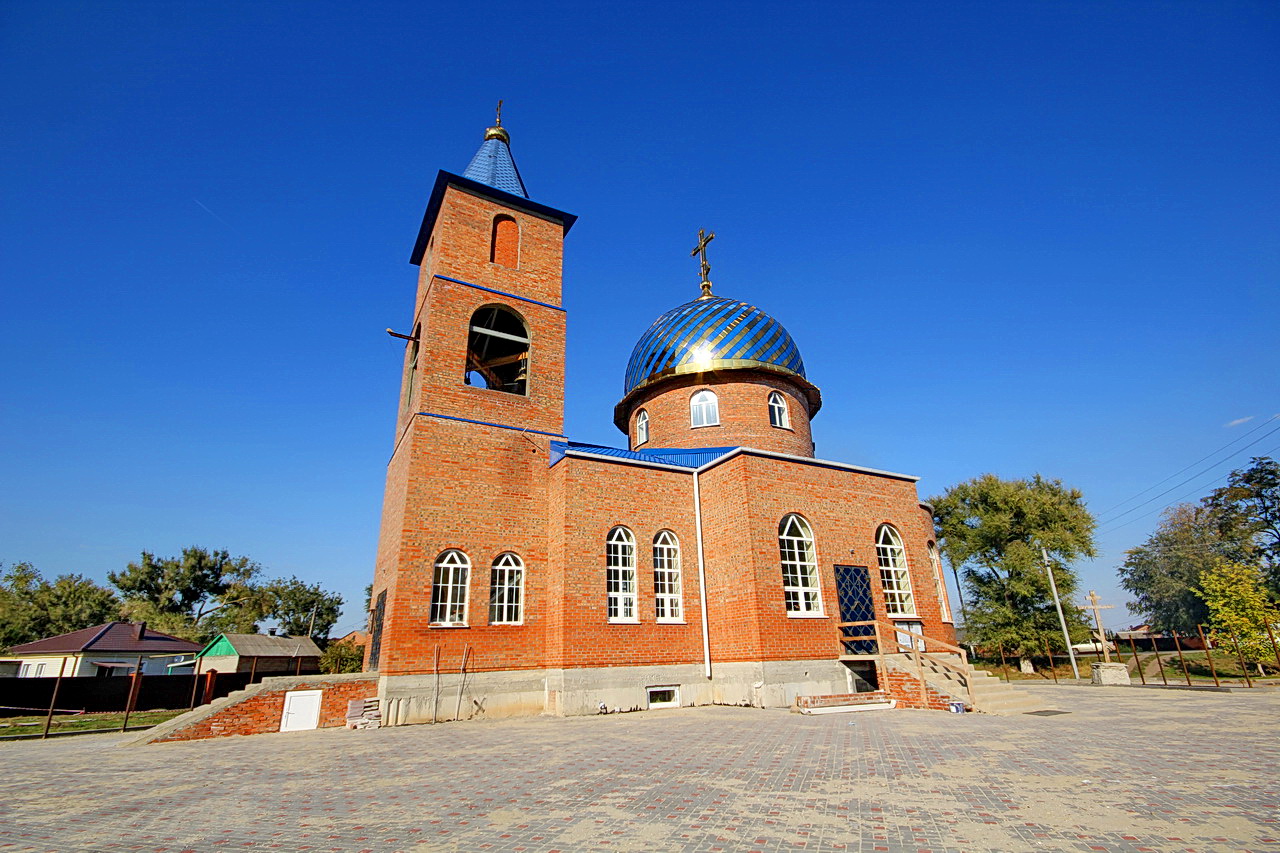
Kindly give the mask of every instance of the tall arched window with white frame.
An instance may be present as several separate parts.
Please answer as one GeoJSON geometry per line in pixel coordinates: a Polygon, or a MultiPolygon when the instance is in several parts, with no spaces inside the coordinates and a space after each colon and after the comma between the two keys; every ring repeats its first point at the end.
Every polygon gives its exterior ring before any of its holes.
{"type": "Polygon", "coordinates": [[[518,624],[522,623],[523,575],[524,567],[521,558],[514,553],[506,552],[496,558],[491,568],[491,582],[489,624],[518,624]]]}
{"type": "Polygon", "coordinates": [[[671,530],[662,530],[655,537],[653,543],[653,560],[656,621],[680,622],[683,618],[682,603],[680,551],[678,539],[671,530]]]}
{"type": "Polygon", "coordinates": [[[690,400],[691,426],[696,428],[715,425],[719,425],[718,406],[718,398],[714,392],[704,389],[694,394],[690,400]]]}
{"type": "Polygon", "coordinates": [[[801,516],[793,513],[783,517],[779,525],[779,546],[785,606],[788,615],[822,615],[822,607],[813,534],[808,522],[801,516]]]}
{"type": "Polygon", "coordinates": [[[908,566],[901,538],[896,529],[890,525],[884,524],[879,527],[876,540],[878,560],[882,587],[886,605],[886,611],[889,616],[916,616],[916,610],[908,566]]]}
{"type": "Polygon", "coordinates": [[[774,391],[768,395],[768,406],[770,423],[773,428],[790,429],[789,413],[786,399],[781,393],[774,391]]]}
{"type": "Polygon", "coordinates": [[[607,617],[610,622],[637,622],[638,618],[636,574],[635,539],[630,530],[623,526],[617,526],[609,532],[606,543],[607,617]]]}
{"type": "Polygon", "coordinates": [[[928,552],[930,561],[934,574],[940,612],[942,621],[949,623],[953,621],[949,605],[943,568],[938,549],[932,540],[928,545],[928,552]]]}
{"type": "Polygon", "coordinates": [[[451,549],[441,553],[435,562],[430,612],[430,623],[434,625],[465,625],[467,621],[467,606],[470,560],[462,551],[451,549]]]}
{"type": "Polygon", "coordinates": [[[646,410],[642,409],[636,415],[635,444],[637,447],[648,442],[649,438],[649,416],[646,410]]]}

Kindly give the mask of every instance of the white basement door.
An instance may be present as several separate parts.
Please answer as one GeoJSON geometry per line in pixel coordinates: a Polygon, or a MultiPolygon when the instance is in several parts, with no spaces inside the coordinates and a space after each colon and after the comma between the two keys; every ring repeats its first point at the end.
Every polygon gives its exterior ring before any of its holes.
{"type": "Polygon", "coordinates": [[[318,725],[323,690],[318,690],[286,691],[280,728],[281,732],[317,729],[318,725]]]}

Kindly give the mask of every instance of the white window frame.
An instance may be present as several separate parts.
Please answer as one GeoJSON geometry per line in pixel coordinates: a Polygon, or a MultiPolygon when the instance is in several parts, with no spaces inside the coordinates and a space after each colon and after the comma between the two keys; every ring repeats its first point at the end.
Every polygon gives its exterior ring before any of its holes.
{"type": "Polygon", "coordinates": [[[523,593],[524,565],[520,556],[512,552],[506,552],[499,555],[492,563],[490,577],[490,595],[489,624],[502,625],[520,625],[523,620],[523,593]]]}
{"type": "Polygon", "coordinates": [[[678,537],[672,531],[664,529],[655,536],[652,547],[656,621],[666,623],[683,623],[681,555],[678,537]]]}
{"type": "Polygon", "coordinates": [[[891,524],[881,524],[877,531],[876,538],[876,547],[880,573],[881,585],[885,600],[886,614],[891,617],[918,617],[908,564],[901,536],[891,524]]]}
{"type": "Polygon", "coordinates": [[[637,414],[636,419],[636,435],[635,446],[643,445],[649,441],[649,415],[645,409],[641,409],[637,414]]]}
{"type": "Polygon", "coordinates": [[[634,535],[626,526],[618,526],[611,529],[606,540],[606,558],[607,618],[610,623],[639,623],[636,577],[636,548],[634,535]]]}
{"type": "Polygon", "coordinates": [[[471,563],[469,557],[459,549],[448,549],[438,556],[434,566],[430,612],[430,625],[441,627],[467,627],[468,593],[471,563]]]}
{"type": "Polygon", "coordinates": [[[791,512],[780,520],[778,528],[779,553],[783,584],[784,604],[788,618],[818,617],[823,616],[821,587],[816,557],[816,549],[811,526],[803,516],[791,512]]]}
{"type": "Polygon", "coordinates": [[[692,428],[699,428],[719,425],[718,404],[718,397],[714,392],[708,389],[701,389],[690,397],[690,419],[692,428]]]}
{"type": "Polygon", "coordinates": [[[934,542],[930,541],[927,546],[929,558],[934,572],[941,622],[952,623],[953,619],[949,604],[946,587],[945,578],[938,548],[934,542]]]}
{"type": "Polygon", "coordinates": [[[676,708],[680,707],[680,693],[678,685],[656,685],[646,687],[646,702],[649,709],[659,709],[676,708]],[[669,701],[654,701],[654,695],[665,693],[671,691],[672,697],[669,701]]]}
{"type": "Polygon", "coordinates": [[[768,397],[769,420],[772,427],[783,429],[791,429],[788,406],[785,397],[777,391],[772,391],[768,397]]]}

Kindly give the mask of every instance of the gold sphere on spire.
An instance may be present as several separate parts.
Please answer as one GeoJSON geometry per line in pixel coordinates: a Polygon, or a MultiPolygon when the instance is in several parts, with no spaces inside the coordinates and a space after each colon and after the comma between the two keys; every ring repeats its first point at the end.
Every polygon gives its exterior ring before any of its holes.
{"type": "Polygon", "coordinates": [[[491,139],[499,139],[509,145],[511,140],[509,134],[502,125],[501,113],[503,102],[500,98],[495,111],[495,125],[487,128],[484,138],[486,142],[491,139]]]}

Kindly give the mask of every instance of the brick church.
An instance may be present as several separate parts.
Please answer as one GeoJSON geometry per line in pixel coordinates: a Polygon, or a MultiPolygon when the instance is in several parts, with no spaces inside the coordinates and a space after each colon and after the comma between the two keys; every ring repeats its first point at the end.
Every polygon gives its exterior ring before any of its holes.
{"type": "Polygon", "coordinates": [[[621,398],[613,410],[620,448],[577,443],[564,434],[566,324],[561,253],[575,216],[529,198],[499,120],[463,174],[438,173],[410,261],[420,270],[405,355],[394,442],[387,473],[365,669],[376,670],[388,723],[546,713],[568,715],[710,703],[786,707],[805,697],[888,688],[889,674],[863,628],[840,627],[842,622],[877,623],[903,649],[947,648],[955,638],[929,508],[919,501],[914,477],[815,457],[810,425],[823,399],[806,375],[800,349],[782,324],[758,307],[712,292],[702,235],[702,293],[643,326],[644,316],[630,319],[640,334],[625,371],[621,398]]]}

